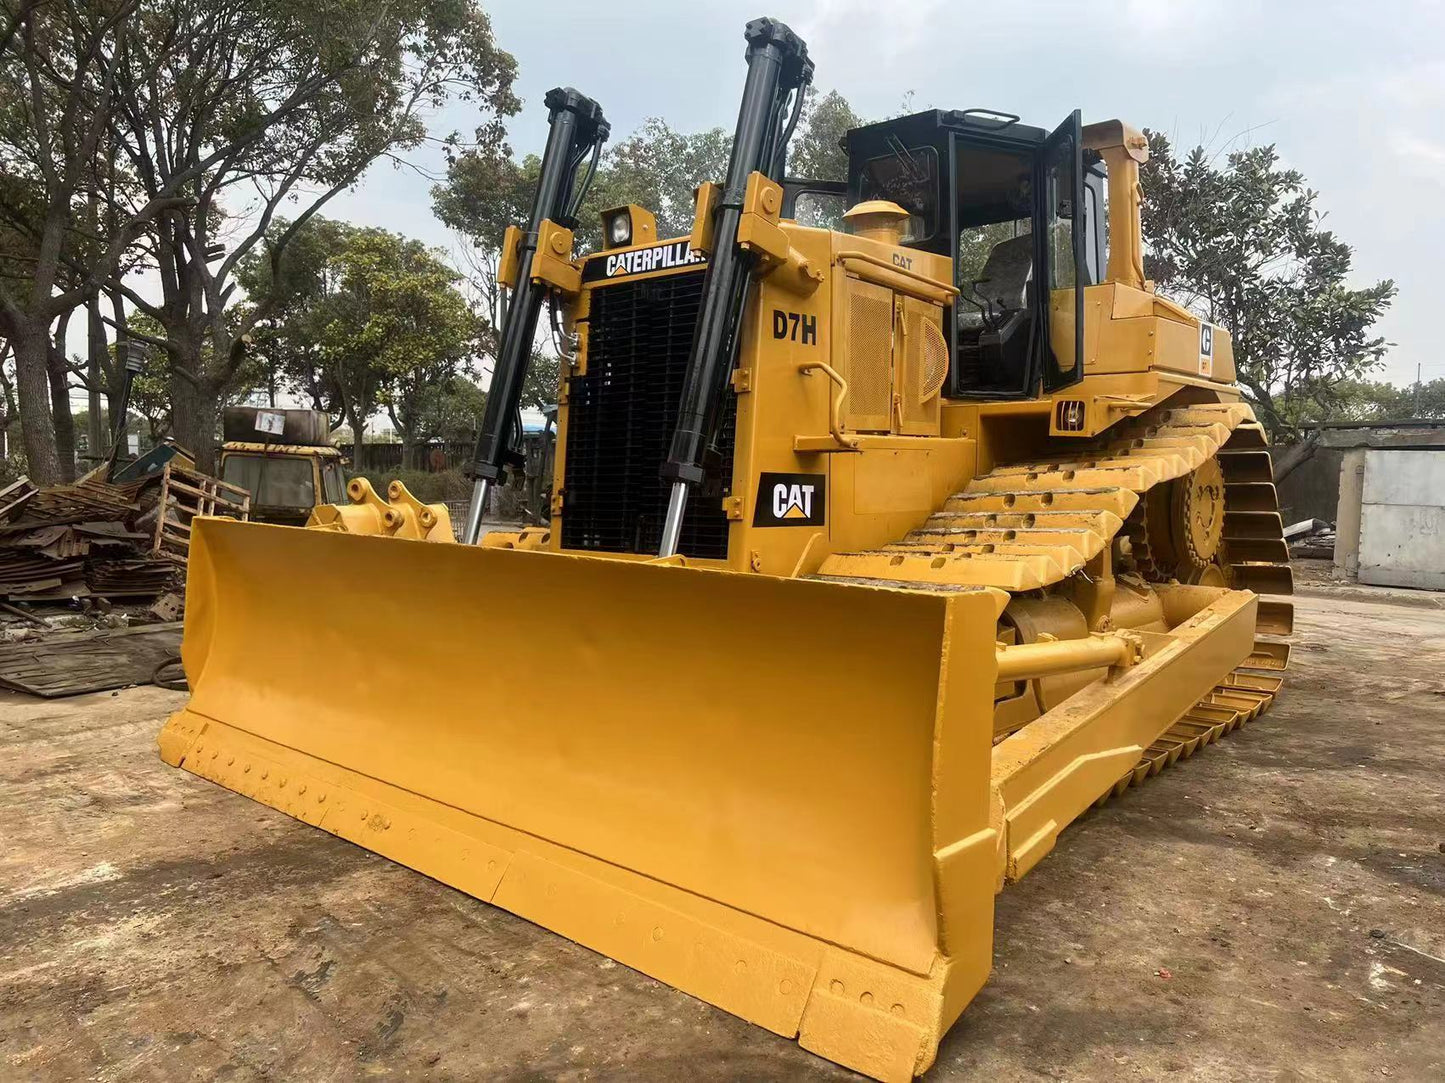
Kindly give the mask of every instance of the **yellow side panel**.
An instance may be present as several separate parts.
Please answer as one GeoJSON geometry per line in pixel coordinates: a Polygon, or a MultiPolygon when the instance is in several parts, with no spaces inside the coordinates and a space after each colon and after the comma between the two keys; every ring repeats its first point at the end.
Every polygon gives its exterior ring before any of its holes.
{"type": "Polygon", "coordinates": [[[948,364],[948,346],[940,327],[941,311],[937,306],[905,296],[901,301],[901,312],[895,344],[895,397],[897,404],[898,432],[908,435],[937,436],[939,431],[940,393],[947,378],[948,364]]]}
{"type": "Polygon", "coordinates": [[[859,456],[854,465],[853,477],[852,510],[855,515],[867,516],[902,512],[910,515],[931,512],[935,505],[935,497],[927,469],[927,450],[920,451],[884,450],[872,451],[859,456]]]}
{"type": "Polygon", "coordinates": [[[888,544],[920,525],[973,476],[977,445],[971,440],[911,441],[900,439],[871,442],[865,437],[861,453],[830,456],[829,501],[835,512],[830,518],[828,539],[830,551],[846,551],[888,544]]]}

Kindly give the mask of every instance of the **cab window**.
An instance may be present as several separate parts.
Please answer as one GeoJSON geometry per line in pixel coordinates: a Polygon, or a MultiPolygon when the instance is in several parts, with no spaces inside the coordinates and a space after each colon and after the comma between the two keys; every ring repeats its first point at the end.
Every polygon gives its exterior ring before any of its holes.
{"type": "Polygon", "coordinates": [[[885,200],[899,204],[909,215],[902,237],[903,244],[918,244],[932,238],[937,231],[939,223],[937,154],[934,148],[926,146],[907,148],[896,139],[892,154],[871,159],[863,167],[858,201],[885,200]]]}
{"type": "Polygon", "coordinates": [[[1102,158],[1089,152],[1086,156],[1084,201],[1086,241],[1086,256],[1089,285],[1104,282],[1108,261],[1107,240],[1108,206],[1107,193],[1107,168],[1102,158]]]}
{"type": "Polygon", "coordinates": [[[250,492],[253,505],[268,507],[309,508],[316,503],[311,459],[301,457],[231,454],[226,456],[223,471],[223,480],[246,489],[250,492]]]}
{"type": "Polygon", "coordinates": [[[959,234],[957,265],[957,285],[961,292],[963,302],[960,318],[978,315],[981,293],[989,283],[992,269],[987,270],[989,259],[1000,246],[1031,233],[1032,223],[1030,218],[1024,217],[963,228],[959,234]]]}
{"type": "Polygon", "coordinates": [[[843,230],[843,216],[846,209],[846,193],[840,192],[803,191],[797,194],[793,207],[793,219],[800,225],[837,231],[843,230]]]}

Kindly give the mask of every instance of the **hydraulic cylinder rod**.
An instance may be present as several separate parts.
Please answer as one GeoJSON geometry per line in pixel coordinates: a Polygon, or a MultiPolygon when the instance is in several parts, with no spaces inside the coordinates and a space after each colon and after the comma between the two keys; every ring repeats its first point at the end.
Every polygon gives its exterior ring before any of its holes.
{"type": "Polygon", "coordinates": [[[785,114],[790,102],[795,119],[813,71],[805,43],[783,23],[764,18],[751,21],[746,28],[748,70],[724,187],[714,212],[713,248],[705,274],[700,312],[689,356],[677,423],[661,477],[672,484],[659,555],[666,558],[678,552],[689,489],[704,481],[703,455],[716,429],[736,347],[736,340],[752,269],[752,257],[737,246],[737,238],[748,179],[754,171],[781,176],[786,142],[795,124],[785,114]]]}
{"type": "Polygon", "coordinates": [[[492,485],[505,482],[507,465],[516,462],[517,452],[510,445],[540,313],[547,300],[547,286],[530,278],[540,225],[547,219],[569,227],[586,189],[575,190],[579,165],[590,155],[595,166],[597,152],[610,132],[599,105],[572,88],[557,88],[548,92],[544,100],[549,110],[550,131],[541,162],[539,179],[526,234],[522,236],[518,251],[516,284],[505,316],[501,340],[470,473],[475,483],[463,542],[474,545],[479,541],[484,507],[492,485]]]}

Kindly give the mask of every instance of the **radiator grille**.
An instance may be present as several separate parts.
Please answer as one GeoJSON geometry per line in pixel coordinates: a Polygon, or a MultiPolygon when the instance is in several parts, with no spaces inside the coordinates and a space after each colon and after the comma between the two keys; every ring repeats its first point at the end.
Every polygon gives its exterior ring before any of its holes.
{"type": "MultiPolygon", "coordinates": [[[[687,362],[701,299],[702,269],[636,282],[623,282],[595,288],[591,299],[586,374],[569,380],[562,547],[603,552],[656,553],[659,543],[669,493],[659,474],[675,426],[687,362]]],[[[735,394],[725,393],[716,477],[692,491],[678,551],[694,558],[726,558],[728,523],[720,502],[730,489],[735,425],[735,394]]]]}

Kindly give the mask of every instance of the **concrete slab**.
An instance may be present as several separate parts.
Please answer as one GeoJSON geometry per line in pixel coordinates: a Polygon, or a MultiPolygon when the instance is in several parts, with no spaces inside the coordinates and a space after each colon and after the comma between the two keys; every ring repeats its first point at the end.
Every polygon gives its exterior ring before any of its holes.
{"type": "MultiPolygon", "coordinates": [[[[145,688],[59,701],[0,698],[0,1069],[5,1079],[336,1079],[408,1075],[422,1079],[844,1079],[851,1075],[786,1042],[514,917],[159,762],[152,744],[161,719],[183,696],[145,688]]],[[[1079,821],[1040,867],[1000,897],[995,976],[944,1042],[932,1080],[990,1078],[1441,1079],[1445,1066],[1445,612],[1356,597],[1302,597],[1287,691],[1269,714],[1079,821]]]]}

